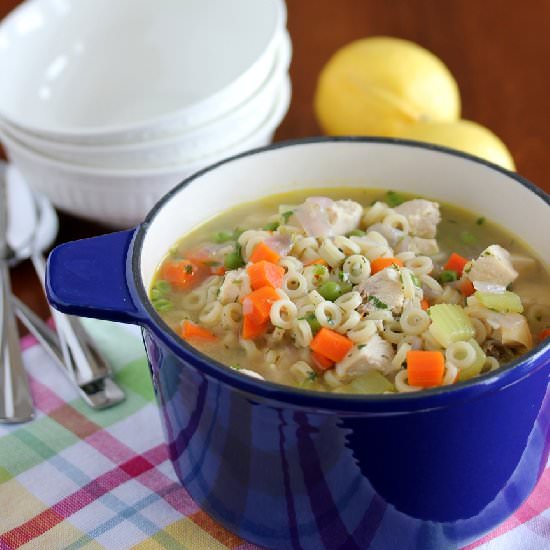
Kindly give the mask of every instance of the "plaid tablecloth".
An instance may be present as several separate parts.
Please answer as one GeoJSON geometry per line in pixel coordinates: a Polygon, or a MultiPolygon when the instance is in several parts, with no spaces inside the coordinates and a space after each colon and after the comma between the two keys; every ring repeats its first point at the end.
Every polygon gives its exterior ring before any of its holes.
{"type": "MultiPolygon", "coordinates": [[[[72,387],[31,337],[23,338],[24,356],[38,416],[32,423],[16,426],[0,425],[0,550],[30,549],[37,550],[79,549],[175,549],[206,550],[227,549],[252,550],[258,548],[229,533],[203,513],[178,483],[168,458],[141,342],[137,334],[115,324],[91,321],[88,326],[116,368],[118,381],[127,392],[127,400],[121,405],[105,411],[92,411],[77,398],[72,387]]],[[[468,547],[489,550],[541,550],[550,548],[550,468],[547,468],[534,493],[516,514],[485,538],[468,547]]]]}

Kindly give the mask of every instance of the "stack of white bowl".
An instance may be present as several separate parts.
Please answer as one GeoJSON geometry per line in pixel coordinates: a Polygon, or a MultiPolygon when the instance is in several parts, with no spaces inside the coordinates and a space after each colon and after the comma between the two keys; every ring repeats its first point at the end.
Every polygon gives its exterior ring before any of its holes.
{"type": "Polygon", "coordinates": [[[284,0],[78,0],[27,0],[0,23],[0,138],[10,158],[33,189],[45,193],[58,208],[79,216],[124,228],[140,221],[157,199],[185,177],[210,164],[243,151],[269,143],[287,111],[291,92],[288,71],[292,48],[286,28],[286,12],[284,0]]]}

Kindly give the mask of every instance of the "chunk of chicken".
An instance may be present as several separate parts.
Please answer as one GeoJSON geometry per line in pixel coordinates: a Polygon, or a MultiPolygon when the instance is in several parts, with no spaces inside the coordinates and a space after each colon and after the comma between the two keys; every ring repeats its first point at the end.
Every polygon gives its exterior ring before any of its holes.
{"type": "Polygon", "coordinates": [[[409,223],[410,233],[417,237],[432,238],[436,236],[437,226],[441,219],[438,203],[422,199],[414,199],[405,202],[394,208],[395,212],[406,217],[409,223]]]}
{"type": "Polygon", "coordinates": [[[218,298],[219,302],[223,305],[234,302],[243,297],[251,292],[251,290],[249,278],[245,268],[239,268],[239,269],[227,271],[225,274],[224,279],[219,291],[218,298]]]}
{"type": "Polygon", "coordinates": [[[404,301],[404,294],[399,271],[391,266],[382,270],[370,277],[360,285],[358,289],[362,296],[365,303],[360,309],[364,311],[374,311],[378,309],[388,309],[397,314],[402,308],[404,301]]]}
{"type": "Polygon", "coordinates": [[[475,290],[501,292],[511,283],[517,278],[518,274],[513,266],[509,252],[499,245],[494,244],[488,247],[483,251],[477,259],[472,261],[470,266],[466,266],[465,271],[468,277],[473,283],[475,290]]]}
{"type": "Polygon", "coordinates": [[[392,345],[375,333],[363,346],[354,347],[342,360],[335,365],[336,374],[343,379],[348,379],[365,373],[371,370],[378,370],[384,374],[387,374],[396,369],[392,364],[394,353],[392,345]]]}
{"type": "Polygon", "coordinates": [[[436,254],[439,252],[439,248],[436,239],[432,238],[412,237],[406,236],[396,245],[395,249],[396,253],[411,251],[419,255],[424,255],[431,256],[436,254]]]}
{"type": "Polygon", "coordinates": [[[368,227],[370,231],[375,231],[382,235],[387,241],[390,246],[394,247],[404,239],[406,234],[401,230],[384,223],[376,223],[368,227]]]}
{"type": "Polygon", "coordinates": [[[309,197],[299,206],[294,210],[294,215],[307,234],[314,237],[328,237],[345,234],[358,227],[363,212],[363,208],[359,203],[349,200],[341,200],[335,201],[326,197],[309,197]]]}

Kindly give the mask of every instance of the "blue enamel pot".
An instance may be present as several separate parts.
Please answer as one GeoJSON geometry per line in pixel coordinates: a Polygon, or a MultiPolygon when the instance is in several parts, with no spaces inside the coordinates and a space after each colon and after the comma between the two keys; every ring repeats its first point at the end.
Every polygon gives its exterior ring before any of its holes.
{"type": "Polygon", "coordinates": [[[155,270],[170,246],[191,229],[225,209],[272,194],[298,189],[344,186],[382,188],[407,191],[463,206],[499,223],[526,242],[550,265],[550,199],[545,193],[516,175],[465,154],[412,142],[385,139],[331,138],[283,143],[245,153],[204,170],[180,184],[156,205],[143,224],[135,229],[61,245],[49,257],[47,282],[48,298],[55,307],[67,313],[141,325],[164,430],[173,466],[183,486],[203,509],[231,531],[259,545],[279,549],[426,549],[458,548],[482,536],[512,514],[530,494],[545,468],[549,450],[550,404],[550,343],[540,344],[516,362],[474,380],[419,393],[369,397],[308,392],[249,378],[204,356],[171,332],[148,302],[147,291],[155,270]]]}

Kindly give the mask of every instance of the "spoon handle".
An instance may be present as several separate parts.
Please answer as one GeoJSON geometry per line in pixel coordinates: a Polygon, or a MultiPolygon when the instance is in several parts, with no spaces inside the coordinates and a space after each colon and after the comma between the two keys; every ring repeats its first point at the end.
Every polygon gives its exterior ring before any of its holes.
{"type": "MultiPolygon", "coordinates": [[[[56,325],[60,347],[62,351],[66,368],[71,371],[72,377],[79,387],[102,380],[111,375],[110,366],[92,339],[82,325],[79,318],[64,314],[53,308],[50,308],[56,325]]],[[[35,253],[30,257],[40,281],[44,284],[45,276],[45,261],[41,253],[35,253]]]]}
{"type": "Polygon", "coordinates": [[[33,405],[19,345],[19,337],[11,304],[11,288],[9,278],[9,272],[6,262],[3,258],[0,262],[0,283],[1,287],[0,300],[1,313],[0,346],[1,359],[0,366],[0,423],[16,423],[29,421],[34,417],[33,405]]]}
{"type": "Polygon", "coordinates": [[[13,295],[12,301],[19,319],[36,338],[54,362],[68,377],[75,386],[80,396],[88,406],[98,409],[108,408],[121,402],[125,397],[121,389],[108,377],[86,384],[79,386],[72,375],[74,373],[67,369],[57,333],[21,301],[13,295]]]}

